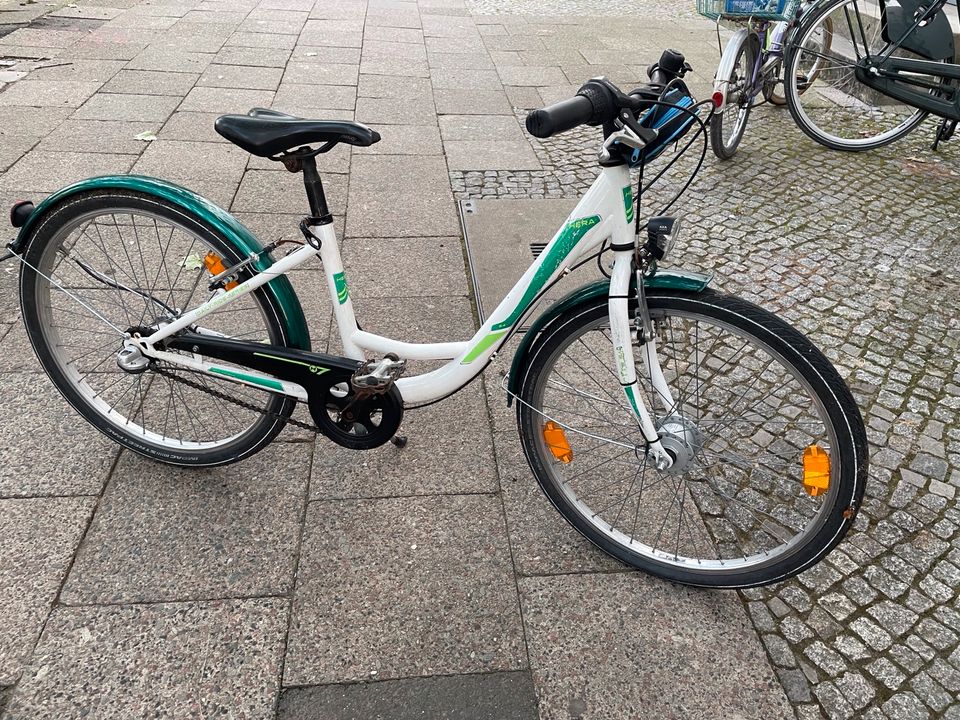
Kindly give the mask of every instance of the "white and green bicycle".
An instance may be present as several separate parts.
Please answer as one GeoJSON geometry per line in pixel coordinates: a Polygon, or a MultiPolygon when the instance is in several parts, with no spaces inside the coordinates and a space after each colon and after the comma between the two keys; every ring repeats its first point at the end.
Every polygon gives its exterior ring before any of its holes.
{"type": "Polygon", "coordinates": [[[527,128],[542,137],[587,123],[604,126],[599,176],[553,239],[470,340],[412,345],[359,329],[315,157],[340,143],[369,147],[380,135],[360,123],[305,120],[262,109],[217,119],[218,133],[255,155],[276,159],[303,176],[311,213],[301,223],[302,238],[261,245],[236,219],[188,190],[157,179],[129,176],[96,177],[61,189],[36,206],[20,201],[10,212],[19,233],[9,249],[21,262],[20,290],[24,322],[41,365],[68,402],[95,427],[123,446],[163,463],[212,467],[241,460],[268,445],[287,423],[306,426],[344,447],[364,450],[395,440],[405,411],[450,396],[479,375],[553,283],[578,265],[612,253],[612,277],[575,290],[536,319],[519,344],[508,380],[508,401],[516,403],[520,437],[529,465],[550,500],[571,524],[600,548],[633,566],[682,583],[737,588],[774,582],[801,571],[822,559],[850,527],[863,494],[867,465],[865,433],[859,411],[843,380],[816,347],[781,319],[743,300],[709,290],[707,275],[657,270],[656,261],[671,249],[679,223],[665,216],[640,224],[628,169],[643,163],[694,125],[704,128],[677,70],[654,65],[651,84],[627,95],[603,79],[592,80],[572,99],[530,114],[527,128]],[[312,352],[304,314],[285,274],[320,256],[345,356],[312,352]],[[409,360],[447,360],[439,369],[419,375],[404,374],[409,360]],[[315,426],[292,419],[296,404],[306,403],[315,426]],[[292,250],[274,261],[271,254],[286,245],[292,250]]]}

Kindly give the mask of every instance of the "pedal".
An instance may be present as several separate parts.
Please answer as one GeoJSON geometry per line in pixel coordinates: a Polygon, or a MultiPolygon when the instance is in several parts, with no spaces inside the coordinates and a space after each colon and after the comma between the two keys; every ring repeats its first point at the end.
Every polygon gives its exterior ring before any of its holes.
{"type": "Polygon", "coordinates": [[[945,142],[951,139],[956,131],[957,121],[944,118],[939,124],[936,133],[934,141],[931,147],[931,151],[936,151],[941,142],[945,142]]]}
{"type": "Polygon", "coordinates": [[[377,394],[386,392],[403,373],[406,365],[406,360],[400,360],[397,355],[389,354],[380,360],[372,360],[365,363],[354,373],[351,379],[351,385],[355,391],[377,394]]]}

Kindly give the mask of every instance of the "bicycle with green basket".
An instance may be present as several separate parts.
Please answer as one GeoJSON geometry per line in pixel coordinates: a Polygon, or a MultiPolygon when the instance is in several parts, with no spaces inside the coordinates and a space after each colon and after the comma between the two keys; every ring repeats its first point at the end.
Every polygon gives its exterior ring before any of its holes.
{"type": "MultiPolygon", "coordinates": [[[[784,50],[804,11],[810,4],[795,0],[697,0],[698,13],[717,22],[719,39],[719,24],[728,21],[742,26],[725,45],[715,78],[713,100],[716,109],[710,121],[711,148],[719,159],[733,158],[743,136],[751,110],[758,104],[757,97],[778,106],[786,104],[782,71],[784,63],[784,50]]],[[[829,54],[833,31],[810,39],[819,44],[811,55],[812,61],[796,69],[798,76],[796,86],[801,92],[815,80],[821,71],[824,57],[829,54]]]]}

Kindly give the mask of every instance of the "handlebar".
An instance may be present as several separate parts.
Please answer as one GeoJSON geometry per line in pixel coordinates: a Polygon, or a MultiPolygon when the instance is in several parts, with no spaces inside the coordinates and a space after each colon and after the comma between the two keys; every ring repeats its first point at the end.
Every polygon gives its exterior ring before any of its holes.
{"type": "MultiPolygon", "coordinates": [[[[526,117],[526,129],[535,137],[544,138],[585,125],[599,125],[609,123],[618,117],[636,131],[634,112],[638,111],[649,98],[651,90],[657,95],[666,85],[685,74],[690,68],[681,53],[668,49],[663,52],[659,61],[647,69],[651,82],[651,87],[639,89],[628,95],[604,78],[594,78],[580,88],[574,97],[531,112],[526,117]],[[630,114],[621,116],[621,110],[631,110],[630,114]]],[[[650,142],[653,137],[646,137],[645,141],[650,142]]]]}

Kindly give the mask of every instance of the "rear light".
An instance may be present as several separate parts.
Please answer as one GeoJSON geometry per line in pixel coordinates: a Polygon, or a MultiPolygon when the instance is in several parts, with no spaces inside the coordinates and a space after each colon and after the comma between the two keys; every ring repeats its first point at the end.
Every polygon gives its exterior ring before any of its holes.
{"type": "Polygon", "coordinates": [[[713,93],[712,97],[712,101],[715,108],[719,109],[723,106],[724,102],[724,94],[718,90],[713,93]]]}
{"type": "Polygon", "coordinates": [[[19,228],[26,224],[27,221],[34,211],[35,207],[32,202],[22,200],[14,203],[10,211],[10,222],[13,227],[19,228]]]}

